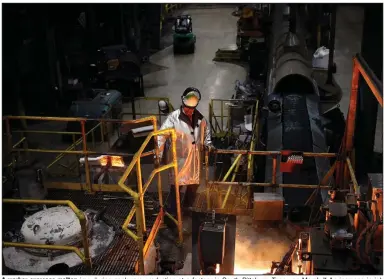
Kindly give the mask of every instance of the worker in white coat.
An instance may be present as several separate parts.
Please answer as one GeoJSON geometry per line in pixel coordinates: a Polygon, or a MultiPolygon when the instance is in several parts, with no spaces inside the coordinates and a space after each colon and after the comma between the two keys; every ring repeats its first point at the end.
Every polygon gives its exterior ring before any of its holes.
{"type": "MultiPolygon", "coordinates": [[[[162,125],[160,130],[171,128],[175,128],[177,136],[176,145],[176,151],[178,160],[178,173],[177,180],[180,187],[187,186],[187,188],[184,206],[188,207],[192,206],[200,183],[201,169],[201,155],[204,148],[208,148],[210,151],[214,149],[211,139],[211,134],[209,125],[207,121],[200,112],[196,109],[202,96],[197,88],[188,87],[181,96],[182,104],[180,108],[170,113],[162,125]]],[[[170,151],[170,141],[165,136],[158,137],[160,153],[160,157],[167,162],[164,163],[170,163],[172,159],[172,155],[170,151]]],[[[170,194],[167,204],[169,213],[176,213],[176,208],[174,180],[174,174],[171,170],[169,180],[171,187],[170,194]]]]}

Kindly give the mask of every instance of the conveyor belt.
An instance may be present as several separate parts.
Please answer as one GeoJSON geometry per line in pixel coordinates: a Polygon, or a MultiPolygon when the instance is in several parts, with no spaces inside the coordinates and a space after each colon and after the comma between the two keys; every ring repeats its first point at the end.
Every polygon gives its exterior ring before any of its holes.
{"type": "MultiPolygon", "coordinates": [[[[284,150],[288,150],[308,152],[313,152],[313,144],[311,128],[305,95],[293,94],[286,94],[283,99],[283,113],[282,117],[283,127],[282,137],[284,150]]],[[[305,158],[303,165],[301,166],[299,170],[292,173],[283,173],[283,183],[290,184],[318,184],[318,178],[316,166],[314,158],[305,158]]],[[[286,202],[291,205],[303,205],[313,190],[307,189],[284,189],[284,195],[286,202]]]]}

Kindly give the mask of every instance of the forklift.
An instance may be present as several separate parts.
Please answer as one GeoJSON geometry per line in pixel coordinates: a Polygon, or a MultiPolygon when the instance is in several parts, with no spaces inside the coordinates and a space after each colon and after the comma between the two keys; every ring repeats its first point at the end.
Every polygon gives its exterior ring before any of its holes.
{"type": "Polygon", "coordinates": [[[175,54],[185,51],[188,53],[194,53],[195,51],[196,35],[193,33],[192,28],[192,20],[191,16],[187,15],[182,15],[177,17],[174,25],[173,44],[173,49],[175,54]]]}

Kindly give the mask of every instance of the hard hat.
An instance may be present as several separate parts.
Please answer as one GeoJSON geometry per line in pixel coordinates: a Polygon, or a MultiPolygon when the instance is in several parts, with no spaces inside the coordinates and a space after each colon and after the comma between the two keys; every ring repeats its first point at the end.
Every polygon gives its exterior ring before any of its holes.
{"type": "Polygon", "coordinates": [[[194,108],[198,105],[201,98],[201,95],[199,90],[193,87],[188,87],[184,92],[181,98],[182,98],[182,102],[184,106],[190,108],[194,108]]]}
{"type": "Polygon", "coordinates": [[[158,102],[159,110],[163,113],[168,113],[169,111],[169,107],[167,102],[163,100],[161,100],[158,102]]]}

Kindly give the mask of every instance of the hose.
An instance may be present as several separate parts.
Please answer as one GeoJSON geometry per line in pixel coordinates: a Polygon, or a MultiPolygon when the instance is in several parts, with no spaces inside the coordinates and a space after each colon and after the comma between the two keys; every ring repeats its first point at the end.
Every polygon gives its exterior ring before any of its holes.
{"type": "Polygon", "coordinates": [[[380,224],[380,221],[376,221],[371,227],[371,228],[367,234],[365,245],[365,253],[364,257],[366,260],[368,264],[373,266],[373,264],[369,256],[369,253],[370,255],[372,245],[371,244],[373,241],[375,233],[377,229],[380,224]]]}
{"type": "Polygon", "coordinates": [[[361,254],[361,246],[360,244],[363,239],[367,240],[366,241],[366,243],[371,240],[372,236],[373,238],[374,233],[378,226],[380,222],[378,221],[373,223],[369,223],[368,225],[362,232],[359,236],[356,242],[356,252],[359,259],[363,264],[369,265],[373,270],[377,270],[376,269],[372,263],[368,255],[369,253],[369,248],[371,247],[365,247],[365,249],[364,260],[361,254]],[[370,237],[364,238],[364,237],[370,230],[371,232],[372,233],[368,236],[370,237]]]}

